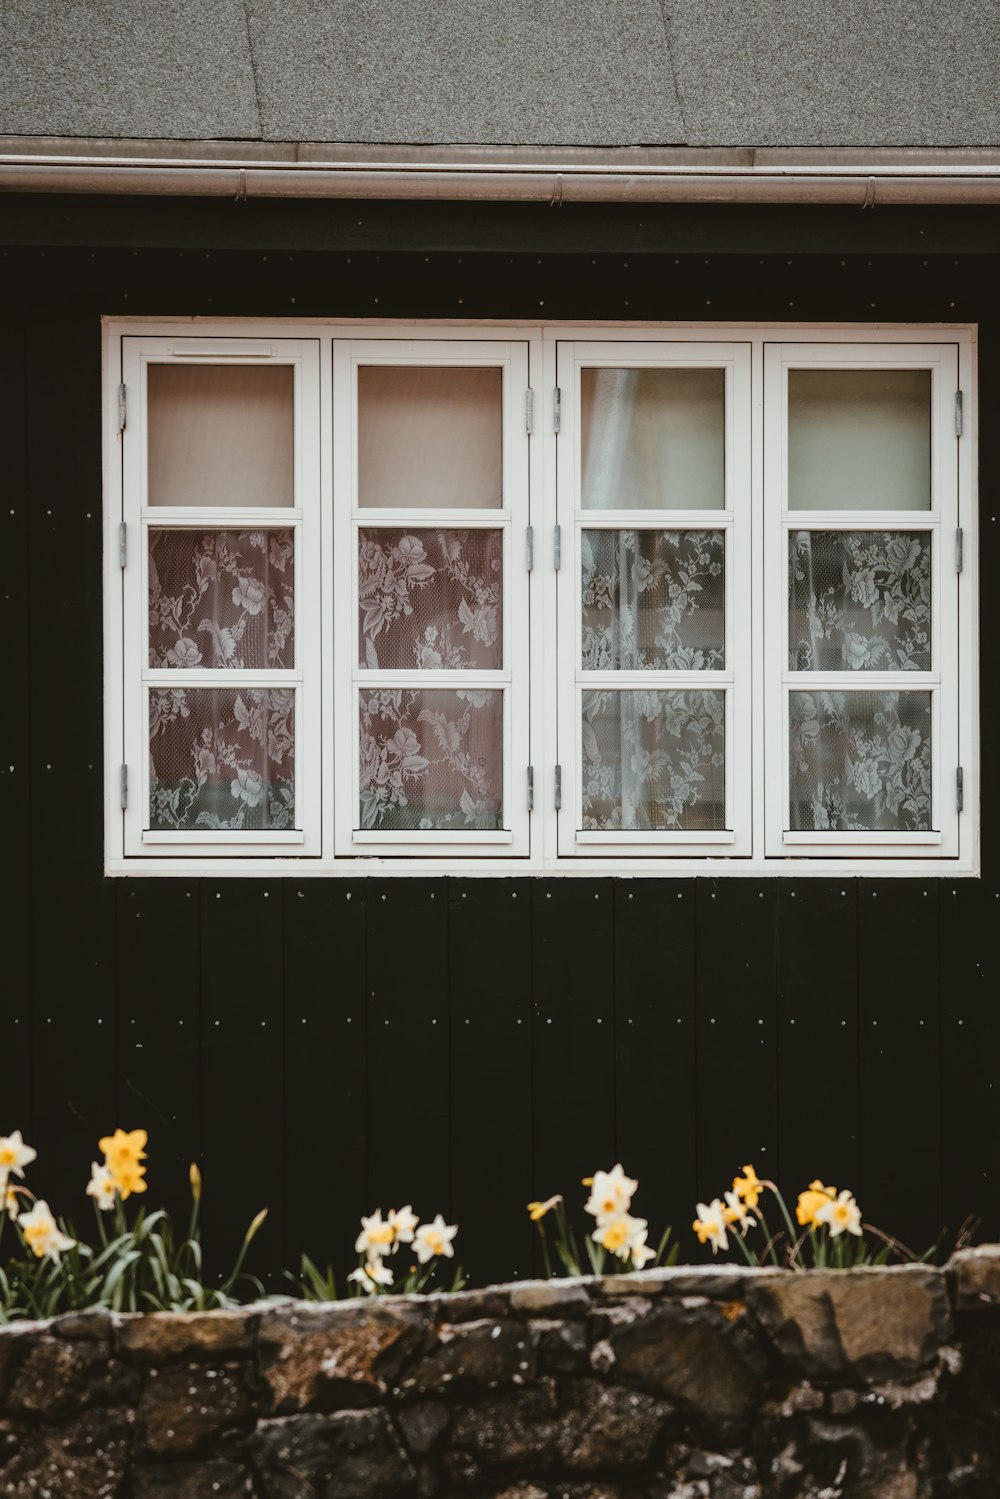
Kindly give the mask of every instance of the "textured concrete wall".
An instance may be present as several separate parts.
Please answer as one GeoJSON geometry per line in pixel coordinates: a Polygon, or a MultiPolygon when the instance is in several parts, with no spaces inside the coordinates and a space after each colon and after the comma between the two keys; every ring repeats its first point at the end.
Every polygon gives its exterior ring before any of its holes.
{"type": "Polygon", "coordinates": [[[415,1499],[464,1495],[486,1499],[981,1499],[1000,1493],[1000,1248],[961,1252],[946,1270],[923,1268],[808,1273],[686,1268],[609,1280],[534,1282],[441,1298],[399,1298],[323,1306],[271,1305],[198,1316],[115,1317],[98,1312],[0,1330],[0,1493],[13,1496],[72,1495],[74,1499],[196,1499],[253,1495],[260,1499],[415,1499]]]}

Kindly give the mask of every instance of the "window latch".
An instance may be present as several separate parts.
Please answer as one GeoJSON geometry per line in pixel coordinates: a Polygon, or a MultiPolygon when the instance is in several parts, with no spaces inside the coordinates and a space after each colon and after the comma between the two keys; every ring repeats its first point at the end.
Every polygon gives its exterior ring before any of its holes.
{"type": "Polygon", "coordinates": [[[956,809],[960,814],[964,808],[964,775],[963,766],[958,766],[956,772],[956,809]]]}
{"type": "Polygon", "coordinates": [[[555,768],[554,799],[555,810],[561,810],[562,802],[562,771],[561,764],[556,763],[555,768]]]}
{"type": "Polygon", "coordinates": [[[553,563],[555,571],[561,569],[561,526],[557,523],[554,527],[553,538],[553,563]]]}
{"type": "Polygon", "coordinates": [[[963,528],[959,527],[955,533],[955,564],[957,573],[962,573],[963,569],[963,549],[964,541],[963,528]]]}
{"type": "Polygon", "coordinates": [[[526,528],[526,569],[529,573],[533,570],[534,560],[534,549],[533,526],[529,525],[526,528]]]}
{"type": "Polygon", "coordinates": [[[962,437],[964,429],[964,399],[962,389],[955,392],[955,433],[957,437],[962,437]]]}
{"type": "Polygon", "coordinates": [[[119,526],[119,565],[123,570],[127,565],[127,523],[122,521],[119,526]]]}
{"type": "Polygon", "coordinates": [[[128,803],[128,765],[123,763],[120,767],[120,805],[122,810],[126,810],[128,803]]]}
{"type": "Polygon", "coordinates": [[[534,393],[532,388],[528,387],[525,393],[525,421],[526,431],[530,436],[533,431],[534,403],[534,393]]]}
{"type": "Polygon", "coordinates": [[[553,431],[559,434],[561,427],[561,390],[558,386],[554,388],[553,397],[553,431]]]}
{"type": "Polygon", "coordinates": [[[118,389],[118,428],[119,432],[125,431],[126,423],[126,401],[127,393],[125,383],[120,383],[118,389]]]}
{"type": "Polygon", "coordinates": [[[527,765],[527,810],[529,813],[533,812],[534,806],[534,778],[533,765],[527,765]]]}

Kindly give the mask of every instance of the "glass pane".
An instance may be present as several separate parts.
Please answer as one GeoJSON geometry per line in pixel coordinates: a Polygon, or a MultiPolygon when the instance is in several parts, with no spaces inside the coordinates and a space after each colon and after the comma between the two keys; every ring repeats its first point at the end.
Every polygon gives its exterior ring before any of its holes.
{"type": "Polygon", "coordinates": [[[149,825],[152,829],[197,830],[279,830],[293,827],[294,820],[293,733],[294,691],[283,689],[176,688],[150,688],[150,796],[149,825]]]}
{"type": "Polygon", "coordinates": [[[792,509],[870,510],[875,509],[931,509],[931,372],[927,370],[857,370],[789,370],[788,381],[788,506],[792,509]]]}
{"type": "Polygon", "coordinates": [[[928,532],[797,532],[789,534],[789,668],[800,670],[931,670],[931,538],[928,532]]]}
{"type": "Polygon", "coordinates": [[[220,668],[265,669],[293,667],[294,558],[292,532],[286,528],[244,532],[224,531],[150,530],[149,537],[149,665],[153,668],[220,668]]]}
{"type": "Polygon", "coordinates": [[[381,528],[359,530],[359,661],[362,666],[395,670],[455,668],[500,669],[502,665],[503,532],[498,529],[413,530],[381,528]]]}
{"type": "Polygon", "coordinates": [[[152,364],[148,366],[148,503],[152,506],[292,506],[294,497],[293,472],[294,373],[290,365],[244,366],[152,364]]]}
{"type": "Polygon", "coordinates": [[[797,693],[790,694],[790,829],[798,831],[925,831],[931,828],[931,696],[930,692],[854,691],[797,693]]]}
{"type": "Polygon", "coordinates": [[[389,833],[414,829],[460,832],[503,828],[503,691],[472,689],[450,690],[367,689],[360,692],[360,827],[389,833]]]}
{"type": "Polygon", "coordinates": [[[719,509],[725,506],[725,371],[721,369],[584,368],[581,373],[582,505],[589,509],[719,509]]]}
{"type": "Polygon", "coordinates": [[[358,502],[361,507],[498,508],[503,500],[502,405],[502,369],[368,365],[358,369],[358,502]]]}
{"type": "Polygon", "coordinates": [[[630,830],[689,831],[726,828],[725,787],[725,694],[721,691],[622,691],[607,689],[582,694],[582,829],[607,831],[630,830]]]}
{"type": "Polygon", "coordinates": [[[582,532],[582,665],[585,670],[711,670],[724,668],[725,534],[719,531],[588,530],[582,532]]]}

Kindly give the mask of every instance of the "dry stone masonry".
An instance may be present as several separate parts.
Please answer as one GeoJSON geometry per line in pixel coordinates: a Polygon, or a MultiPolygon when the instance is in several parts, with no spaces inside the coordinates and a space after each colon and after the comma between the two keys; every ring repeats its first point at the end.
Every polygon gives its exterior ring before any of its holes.
{"type": "Polygon", "coordinates": [[[316,1305],[267,1303],[223,1314],[127,1316],[96,1312],[0,1329],[0,1495],[24,1499],[238,1499],[435,1499],[986,1499],[1000,1494],[1000,1247],[961,1251],[945,1269],[919,1267],[800,1273],[707,1266],[604,1279],[524,1283],[449,1296],[316,1305]]]}

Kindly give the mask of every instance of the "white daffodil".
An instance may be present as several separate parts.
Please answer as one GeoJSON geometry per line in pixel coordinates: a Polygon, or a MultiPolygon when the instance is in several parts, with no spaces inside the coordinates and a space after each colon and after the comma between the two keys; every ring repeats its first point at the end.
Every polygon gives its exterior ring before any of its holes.
{"type": "Polygon", "coordinates": [[[92,1165],[91,1178],[86,1187],[86,1194],[94,1198],[99,1208],[103,1211],[111,1210],[115,1204],[115,1200],[118,1189],[115,1179],[110,1169],[105,1165],[98,1165],[95,1161],[92,1165]]]}
{"type": "Polygon", "coordinates": [[[601,1247],[625,1261],[645,1244],[648,1228],[647,1221],[631,1217],[623,1212],[610,1216],[604,1216],[591,1236],[601,1247]]]}
{"type": "Polygon", "coordinates": [[[359,1283],[368,1294],[374,1294],[379,1286],[390,1286],[393,1282],[393,1274],[379,1259],[370,1260],[362,1267],[358,1267],[347,1276],[348,1281],[359,1283]]]}
{"type": "Polygon", "coordinates": [[[46,1201],[38,1200],[30,1212],[20,1215],[19,1226],[27,1244],[38,1258],[46,1256],[58,1264],[62,1252],[74,1247],[75,1241],[60,1231],[46,1201]]]}
{"type": "Polygon", "coordinates": [[[412,1243],[419,1220],[409,1204],[398,1210],[390,1210],[388,1217],[388,1222],[393,1231],[395,1238],[394,1250],[397,1243],[412,1243]]]}
{"type": "Polygon", "coordinates": [[[21,1132],[17,1130],[8,1137],[0,1136],[0,1185],[5,1185],[10,1172],[22,1178],[24,1174],[23,1167],[36,1159],[37,1151],[23,1143],[21,1132]]]}
{"type": "Polygon", "coordinates": [[[693,1228],[698,1237],[700,1243],[711,1242],[713,1255],[720,1249],[728,1249],[728,1241],[725,1220],[725,1210],[720,1199],[716,1198],[709,1204],[698,1202],[697,1207],[697,1216],[693,1224],[693,1228]]]}
{"type": "Polygon", "coordinates": [[[633,1246],[630,1252],[633,1265],[635,1269],[640,1270],[651,1260],[656,1260],[656,1252],[643,1242],[633,1246]]]}
{"type": "Polygon", "coordinates": [[[362,1230],[355,1242],[356,1253],[368,1255],[369,1259],[379,1258],[391,1251],[394,1242],[395,1232],[391,1223],[382,1219],[381,1210],[377,1209],[374,1214],[369,1217],[362,1216],[362,1230]]]}
{"type": "Polygon", "coordinates": [[[852,1194],[847,1190],[842,1190],[836,1199],[825,1202],[815,1212],[815,1223],[826,1223],[831,1237],[836,1237],[845,1230],[857,1236],[862,1236],[861,1211],[852,1194]]]}
{"type": "Polygon", "coordinates": [[[738,1226],[744,1238],[749,1229],[755,1227],[755,1220],[749,1211],[746,1203],[733,1191],[724,1192],[726,1204],[723,1215],[727,1225],[738,1226]]]}
{"type": "Polygon", "coordinates": [[[605,1218],[628,1213],[632,1197],[638,1186],[638,1181],[627,1177],[620,1163],[609,1172],[597,1171],[592,1179],[585,1179],[584,1184],[591,1187],[591,1194],[585,1206],[586,1211],[596,1217],[599,1223],[605,1218]]]}
{"type": "Polygon", "coordinates": [[[451,1243],[457,1232],[457,1226],[447,1226],[439,1213],[431,1223],[421,1225],[416,1231],[414,1237],[415,1250],[419,1263],[424,1264],[436,1256],[454,1257],[454,1251],[451,1243]]]}

